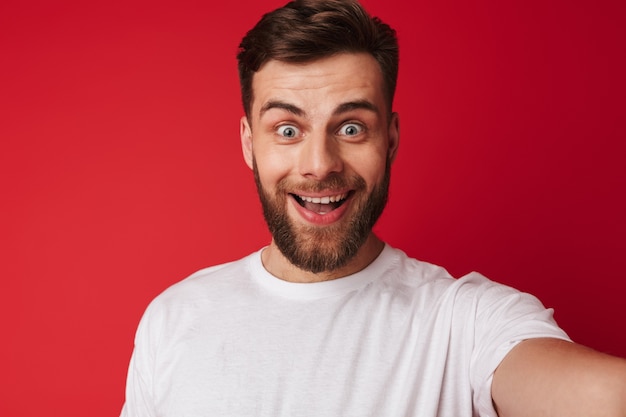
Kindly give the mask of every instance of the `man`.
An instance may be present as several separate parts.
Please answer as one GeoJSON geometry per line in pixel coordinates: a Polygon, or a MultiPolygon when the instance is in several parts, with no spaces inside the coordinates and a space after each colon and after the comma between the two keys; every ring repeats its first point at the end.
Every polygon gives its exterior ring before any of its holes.
{"type": "Polygon", "coordinates": [[[165,291],[149,306],[138,329],[128,377],[127,396],[122,416],[507,416],[626,416],[626,362],[573,344],[536,298],[473,274],[455,280],[441,268],[409,258],[404,253],[385,244],[371,232],[386,203],[391,165],[399,147],[399,116],[392,111],[398,61],[397,41],[392,28],[370,16],[353,0],[297,0],[265,16],[243,39],[238,57],[244,110],[240,131],[244,160],[252,168],[272,240],[269,246],[241,260],[202,270],[165,291]]]}

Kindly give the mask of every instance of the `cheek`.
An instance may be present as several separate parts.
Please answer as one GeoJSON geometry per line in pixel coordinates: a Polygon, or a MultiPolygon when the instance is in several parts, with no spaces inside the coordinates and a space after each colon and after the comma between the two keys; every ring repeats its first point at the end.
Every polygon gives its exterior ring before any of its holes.
{"type": "Polygon", "coordinates": [[[293,158],[290,158],[281,153],[275,152],[257,152],[254,156],[260,180],[265,188],[270,189],[274,189],[275,185],[279,182],[291,172],[293,158]]]}
{"type": "Polygon", "coordinates": [[[384,177],[387,164],[387,157],[379,154],[370,155],[369,157],[363,156],[354,160],[351,166],[355,173],[363,178],[368,186],[369,191],[382,181],[384,177]]]}

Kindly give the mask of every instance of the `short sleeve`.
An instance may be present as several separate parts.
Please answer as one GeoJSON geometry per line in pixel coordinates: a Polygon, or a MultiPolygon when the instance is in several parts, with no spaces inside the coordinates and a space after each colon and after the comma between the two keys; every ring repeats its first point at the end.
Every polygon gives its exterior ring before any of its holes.
{"type": "Polygon", "coordinates": [[[553,310],[545,307],[536,297],[501,284],[495,283],[475,272],[461,279],[476,281],[480,283],[479,289],[476,293],[475,307],[474,344],[470,366],[470,375],[474,396],[473,401],[479,415],[485,417],[498,417],[493,405],[491,394],[491,388],[494,372],[506,355],[521,341],[534,338],[556,338],[570,341],[566,333],[558,326],[553,317],[553,310]]]}
{"type": "Polygon", "coordinates": [[[125,400],[120,417],[156,417],[155,407],[153,397],[153,377],[152,372],[154,368],[154,354],[153,350],[156,333],[151,329],[157,327],[151,312],[151,306],[149,306],[141,320],[136,333],[134,347],[129,366],[126,384],[125,400]]]}

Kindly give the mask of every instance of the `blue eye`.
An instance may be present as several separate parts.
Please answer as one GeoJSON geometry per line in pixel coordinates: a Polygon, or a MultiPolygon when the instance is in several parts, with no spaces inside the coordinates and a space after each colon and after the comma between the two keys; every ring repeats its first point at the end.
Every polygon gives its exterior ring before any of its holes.
{"type": "Polygon", "coordinates": [[[354,136],[360,134],[365,129],[360,124],[354,123],[347,123],[340,128],[339,133],[339,134],[349,136],[354,136]]]}
{"type": "Polygon", "coordinates": [[[279,135],[284,137],[287,138],[294,138],[298,136],[300,132],[299,133],[299,129],[291,125],[285,125],[278,127],[277,131],[279,135]]]}

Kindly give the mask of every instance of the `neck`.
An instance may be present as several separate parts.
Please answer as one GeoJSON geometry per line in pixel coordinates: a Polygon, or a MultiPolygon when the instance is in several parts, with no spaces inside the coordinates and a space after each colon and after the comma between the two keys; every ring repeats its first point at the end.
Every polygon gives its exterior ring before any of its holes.
{"type": "Polygon", "coordinates": [[[341,278],[353,274],[362,270],[375,260],[381,252],[384,247],[384,243],[371,232],[366,241],[361,247],[354,257],[349,260],[347,264],[335,270],[315,273],[301,269],[291,263],[282,253],[275,244],[274,241],[263,251],[261,258],[265,269],[273,275],[285,281],[303,283],[309,283],[326,281],[341,278]]]}

